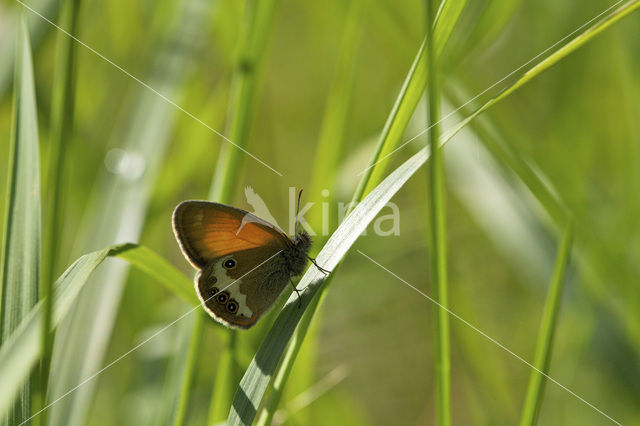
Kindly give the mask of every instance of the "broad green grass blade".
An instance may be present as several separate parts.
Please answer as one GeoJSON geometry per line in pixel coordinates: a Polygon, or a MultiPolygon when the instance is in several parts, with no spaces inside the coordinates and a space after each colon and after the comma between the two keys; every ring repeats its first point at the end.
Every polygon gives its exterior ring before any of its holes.
{"type": "MultiPolygon", "coordinates": [[[[557,327],[558,316],[565,279],[565,274],[569,260],[573,237],[573,225],[570,221],[566,226],[558,251],[552,279],[547,295],[536,346],[535,356],[533,364],[538,370],[548,374],[555,331],[557,327]]],[[[531,370],[527,391],[520,421],[520,426],[535,425],[540,411],[546,378],[536,370],[531,370]]]]}
{"type": "MultiPolygon", "coordinates": [[[[310,267],[297,285],[301,292],[301,307],[298,306],[298,298],[296,294],[292,294],[273,325],[247,370],[236,393],[228,420],[229,425],[252,424],[267,387],[299,321],[319,289],[323,287],[326,277],[316,267],[310,267]]],[[[428,157],[428,149],[424,148],[393,172],[361,202],[341,224],[331,237],[317,256],[317,263],[332,271],[346,254],[351,246],[389,200],[426,161],[428,157]]]]}
{"type": "MultiPolygon", "coordinates": [[[[440,87],[440,75],[438,55],[435,49],[433,24],[436,6],[436,0],[426,0],[426,21],[429,31],[427,38],[427,70],[429,78],[429,85],[427,89],[428,107],[428,120],[429,126],[428,139],[431,155],[431,160],[428,166],[429,176],[429,190],[430,248],[429,252],[431,284],[434,289],[434,300],[445,309],[434,309],[434,362],[436,417],[436,423],[441,426],[448,426],[451,422],[451,372],[450,349],[450,328],[448,308],[447,255],[447,238],[443,149],[439,146],[441,98],[440,87]]],[[[449,10],[446,6],[448,2],[444,2],[444,11],[449,10]]]]}
{"type": "MultiPolygon", "coordinates": [[[[129,244],[124,244],[111,247],[82,256],[67,269],[57,281],[54,292],[54,308],[52,320],[53,327],[59,324],[70,311],[81,290],[87,282],[90,276],[107,257],[118,257],[125,260],[165,285],[171,290],[178,288],[174,282],[189,283],[188,278],[181,274],[171,265],[167,262],[158,262],[158,255],[145,247],[129,244]]],[[[42,349],[39,338],[42,333],[42,317],[44,313],[44,301],[40,301],[28,314],[18,328],[0,348],[0,382],[4,384],[0,389],[0,416],[4,415],[11,404],[23,381],[27,378],[32,367],[38,359],[42,349]]],[[[180,296],[179,291],[175,293],[180,296]]]]}
{"type": "MultiPolygon", "coordinates": [[[[40,337],[41,333],[43,310],[43,303],[39,302],[31,311],[17,330],[0,348],[0,382],[4,385],[0,386],[0,415],[5,415],[10,407],[21,385],[29,375],[41,352],[40,337]]],[[[58,280],[54,294],[55,302],[55,310],[52,323],[56,325],[66,315],[75,299],[93,271],[99,266],[109,253],[111,249],[106,249],[85,255],[72,264],[58,280]]],[[[27,416],[21,420],[26,420],[27,416]]]]}
{"type": "MultiPolygon", "coordinates": [[[[66,165],[67,152],[72,136],[73,120],[75,105],[76,67],[76,53],[77,43],[65,34],[58,33],[58,51],[55,75],[51,116],[51,132],[46,187],[44,188],[46,203],[43,221],[45,230],[44,237],[44,251],[42,269],[42,292],[41,299],[45,301],[42,332],[42,345],[44,349],[40,377],[40,392],[41,404],[45,403],[46,393],[54,334],[51,329],[53,298],[48,296],[53,293],[53,287],[56,275],[60,249],[60,241],[63,222],[65,201],[66,165]]],[[[69,28],[70,34],[77,38],[80,0],[66,0],[62,6],[59,21],[60,27],[69,28]]]]}
{"type": "MultiPolygon", "coordinates": [[[[236,61],[230,97],[230,106],[227,124],[227,136],[238,146],[244,148],[248,145],[250,127],[253,121],[256,92],[260,72],[274,14],[275,0],[250,0],[246,2],[245,21],[239,44],[239,51],[236,61]]],[[[224,421],[232,400],[240,375],[237,358],[237,345],[238,341],[237,330],[226,330],[227,340],[219,361],[209,409],[209,423],[214,424],[224,421]]],[[[221,149],[210,190],[209,199],[221,203],[231,203],[239,176],[242,162],[247,155],[235,146],[226,143],[221,149]]]]}
{"type": "MultiPolygon", "coordinates": [[[[8,187],[2,254],[0,322],[0,343],[6,342],[24,320],[38,299],[40,274],[41,234],[40,169],[37,114],[31,50],[29,36],[25,20],[21,19],[18,30],[16,50],[13,111],[13,126],[12,130],[8,187]]],[[[3,383],[2,387],[14,385],[23,386],[18,404],[10,417],[10,423],[19,422],[28,417],[30,410],[31,394],[30,385],[24,376],[18,383],[3,383]]]]}
{"type": "MultiPolygon", "coordinates": [[[[116,243],[139,240],[151,194],[173,133],[174,126],[180,111],[153,92],[134,83],[132,87],[135,101],[124,105],[126,113],[121,116],[124,121],[118,124],[116,148],[110,152],[119,164],[130,165],[113,171],[100,170],[83,224],[78,231],[77,251],[84,252],[116,243]]],[[[51,369],[57,373],[50,376],[50,401],[62,395],[75,386],[88,374],[98,370],[103,363],[128,273],[128,265],[107,260],[107,265],[99,270],[80,296],[81,302],[74,305],[73,311],[57,329],[51,369]]],[[[202,35],[206,33],[207,24],[210,20],[210,4],[203,0],[191,0],[187,2],[173,4],[174,9],[167,15],[158,15],[161,20],[146,37],[155,48],[150,72],[139,76],[148,85],[179,104],[182,91],[195,69],[202,35]],[[193,33],[189,28],[200,28],[202,32],[193,33]]],[[[80,426],[86,424],[98,381],[92,381],[83,386],[83,392],[75,392],[52,407],[49,413],[50,423],[80,426]]],[[[113,68],[114,75],[121,76],[121,72],[113,68]]],[[[100,86],[100,80],[92,83],[100,86]]]]}
{"type": "MultiPolygon", "coordinates": [[[[295,330],[294,334],[288,346],[272,382],[271,391],[263,409],[260,413],[256,422],[256,426],[267,426],[272,424],[273,417],[280,403],[283,394],[284,388],[291,373],[294,363],[297,358],[310,326],[311,321],[325,293],[322,292],[312,299],[310,304],[301,319],[299,325],[295,330]]],[[[326,278],[324,285],[325,287],[329,285],[334,276],[333,274],[326,278]]]]}
{"type": "Polygon", "coordinates": [[[529,70],[521,77],[498,95],[488,101],[446,133],[443,137],[444,142],[451,139],[454,135],[478,116],[525,85],[535,77],[551,67],[561,60],[581,47],[608,28],[625,17],[629,15],[640,7],[640,0],[630,0],[588,28],[552,54],[537,64],[529,70]]]}

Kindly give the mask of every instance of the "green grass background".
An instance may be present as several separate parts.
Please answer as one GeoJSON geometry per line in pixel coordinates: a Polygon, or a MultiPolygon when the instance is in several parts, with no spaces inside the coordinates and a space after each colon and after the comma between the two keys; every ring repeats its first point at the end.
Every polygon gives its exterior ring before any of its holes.
{"type": "MultiPolygon", "coordinates": [[[[562,292],[548,374],[623,424],[640,424],[640,80],[640,17],[636,12],[602,33],[479,117],[451,140],[445,150],[449,308],[532,363],[554,263],[564,230],[556,212],[571,212],[575,222],[574,244],[562,292]],[[528,186],[514,163],[534,173],[545,186],[528,186]],[[549,207],[548,196],[561,207],[549,207]]],[[[367,1],[354,11],[349,1],[303,2],[276,0],[265,31],[244,140],[246,149],[283,174],[282,178],[243,153],[230,171],[230,203],[245,209],[244,186],[252,186],[284,227],[288,213],[288,187],[305,187],[304,201],[317,202],[309,216],[319,230],[320,203],[350,200],[424,37],[424,2],[367,1]]],[[[56,277],[81,255],[116,243],[135,242],[150,248],[190,277],[194,273],[179,252],[170,227],[171,210],[183,199],[207,199],[225,140],[84,47],[77,45],[74,125],[66,138],[63,188],[57,200],[63,211],[53,270],[56,277]]],[[[433,304],[352,249],[333,278],[286,383],[274,420],[297,424],[435,424],[433,304]]],[[[216,130],[229,135],[234,109],[234,66],[246,26],[244,1],[84,1],[79,10],[78,38],[216,130]]],[[[176,424],[177,400],[185,398],[184,424],[205,424],[210,417],[213,383],[221,377],[220,357],[228,348],[229,334],[209,318],[194,332],[196,312],[142,346],[46,412],[50,424],[176,424]],[[184,370],[193,376],[184,393],[184,370]]],[[[572,2],[513,0],[469,0],[439,58],[444,115],[466,102],[613,4],[599,0],[572,2]]],[[[190,305],[147,274],[116,259],[106,261],[88,281],[74,307],[56,330],[49,382],[49,400],[60,395],[190,309],[190,305]]],[[[513,424],[520,421],[531,369],[455,319],[451,319],[451,424],[513,424]]],[[[43,190],[50,184],[52,109],[60,81],[54,77],[64,35],[14,1],[0,2],[0,159],[0,208],[7,205],[15,41],[20,14],[25,16],[31,35],[43,190]]],[[[369,231],[354,246],[428,294],[433,294],[428,263],[428,174],[413,177],[392,200],[400,207],[401,235],[382,238],[369,231]]],[[[540,405],[538,424],[609,424],[608,420],[554,384],[547,383],[540,405]]],[[[235,336],[231,395],[277,314],[278,307],[255,328],[235,336]]],[[[442,123],[445,132],[544,58],[539,58],[442,123]]],[[[428,142],[424,135],[379,165],[388,173],[428,142]]],[[[424,98],[416,109],[401,142],[427,127],[424,98]]],[[[50,0],[27,3],[55,23],[62,6],[50,0]]],[[[43,195],[43,211],[52,203],[43,195]]],[[[52,254],[43,244],[43,259],[52,254]]]]}

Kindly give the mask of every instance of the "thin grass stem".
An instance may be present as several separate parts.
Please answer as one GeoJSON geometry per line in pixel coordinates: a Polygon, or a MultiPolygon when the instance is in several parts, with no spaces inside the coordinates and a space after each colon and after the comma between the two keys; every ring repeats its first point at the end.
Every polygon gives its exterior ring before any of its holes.
{"type": "MultiPolygon", "coordinates": [[[[443,308],[448,308],[447,257],[447,240],[443,149],[439,146],[440,132],[440,77],[433,39],[434,34],[432,22],[434,21],[438,2],[434,0],[426,0],[426,21],[429,32],[426,45],[427,61],[427,70],[430,80],[427,88],[428,108],[428,119],[429,127],[428,138],[431,154],[431,160],[428,164],[431,237],[431,241],[429,254],[430,260],[431,283],[434,289],[434,298],[443,308]]],[[[436,406],[436,423],[441,426],[447,426],[451,424],[450,400],[451,396],[450,335],[450,328],[448,312],[444,309],[436,309],[434,313],[435,388],[436,406]]]]}
{"type": "Polygon", "coordinates": [[[185,369],[185,373],[182,378],[181,390],[175,415],[173,425],[178,426],[183,425],[185,421],[191,388],[195,374],[195,369],[197,362],[202,339],[202,329],[206,318],[204,313],[198,312],[193,321],[191,336],[185,369]]]}
{"type": "Polygon", "coordinates": [[[534,360],[533,364],[537,370],[531,369],[527,391],[520,421],[521,426],[532,426],[536,424],[540,410],[546,381],[546,377],[538,372],[539,370],[548,375],[555,332],[558,322],[558,317],[567,268],[570,256],[573,238],[573,224],[571,218],[565,228],[563,237],[559,246],[553,273],[545,304],[537,340],[534,360]]]}

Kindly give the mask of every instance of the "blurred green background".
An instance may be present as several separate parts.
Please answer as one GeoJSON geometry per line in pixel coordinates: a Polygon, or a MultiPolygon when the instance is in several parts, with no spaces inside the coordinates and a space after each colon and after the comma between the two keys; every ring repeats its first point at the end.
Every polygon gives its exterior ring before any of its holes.
{"type": "MultiPolygon", "coordinates": [[[[576,217],[576,235],[558,322],[549,375],[624,425],[640,423],[640,14],[636,13],[609,29],[496,106],[456,136],[445,148],[451,310],[525,359],[531,361],[560,233],[534,195],[490,147],[499,143],[531,167],[576,217]]],[[[65,169],[63,226],[58,245],[56,277],[80,255],[117,242],[138,242],[161,254],[190,277],[193,273],[175,243],[170,222],[172,210],[183,199],[207,199],[221,149],[229,144],[202,124],[227,134],[233,71],[244,22],[244,2],[231,0],[84,1],[79,14],[78,38],[105,57],[77,45],[77,82],[75,115],[65,169]],[[192,117],[161,98],[160,94],[190,113],[192,117]]],[[[244,153],[235,166],[231,204],[249,210],[243,188],[253,186],[281,225],[288,222],[289,187],[305,187],[304,202],[316,202],[308,216],[318,228],[321,202],[349,201],[424,36],[424,4],[418,0],[365,2],[355,13],[345,1],[305,2],[277,0],[261,53],[245,149],[284,175],[279,176],[244,153]],[[325,168],[316,152],[332,87],[343,69],[349,70],[339,93],[346,118],[335,163],[326,164],[329,181],[313,184],[311,171],[325,168]],[[357,29],[352,40],[345,33],[350,24],[357,29]]],[[[352,249],[336,275],[293,370],[275,421],[290,424],[434,424],[433,345],[433,304],[352,249]]],[[[448,129],[543,58],[510,73],[612,5],[613,1],[469,0],[442,54],[444,114],[491,88],[442,124],[448,129]]],[[[57,330],[49,391],[59,396],[184,313],[189,306],[150,277],[118,260],[109,260],[92,276],[74,309],[57,330]]],[[[189,342],[191,314],[49,409],[50,424],[164,424],[170,416],[165,402],[189,342]]],[[[452,318],[452,424],[507,425],[518,423],[531,369],[458,320],[452,318]]],[[[0,1],[0,141],[0,188],[7,187],[9,138],[11,133],[13,53],[19,14],[27,17],[32,42],[43,174],[45,181],[58,42],[66,36],[17,2],[0,1]]],[[[393,200],[400,208],[400,235],[381,237],[370,231],[354,246],[429,295],[428,234],[427,173],[417,173],[393,200]]],[[[185,424],[205,424],[225,336],[213,320],[206,320],[185,424]]],[[[538,424],[591,425],[611,422],[558,386],[547,383],[538,424]]],[[[274,318],[273,310],[261,326],[240,334],[238,361],[243,372],[274,318]]],[[[388,170],[399,165],[427,142],[423,135],[388,159],[388,170]]],[[[61,6],[53,0],[33,0],[28,5],[55,23],[61,6]]],[[[422,101],[402,138],[408,140],[428,126],[422,101]]]]}

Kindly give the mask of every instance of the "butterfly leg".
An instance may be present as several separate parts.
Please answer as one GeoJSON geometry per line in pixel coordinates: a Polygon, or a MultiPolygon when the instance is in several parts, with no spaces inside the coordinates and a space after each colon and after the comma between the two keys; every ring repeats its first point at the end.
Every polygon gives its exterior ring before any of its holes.
{"type": "Polygon", "coordinates": [[[308,257],[308,258],[318,270],[320,270],[323,274],[328,275],[332,272],[332,271],[325,269],[318,265],[315,258],[308,257]]]}
{"type": "Polygon", "coordinates": [[[291,279],[290,278],[290,282],[294,291],[295,291],[298,297],[298,307],[299,309],[302,305],[300,293],[299,291],[291,279]]]}

